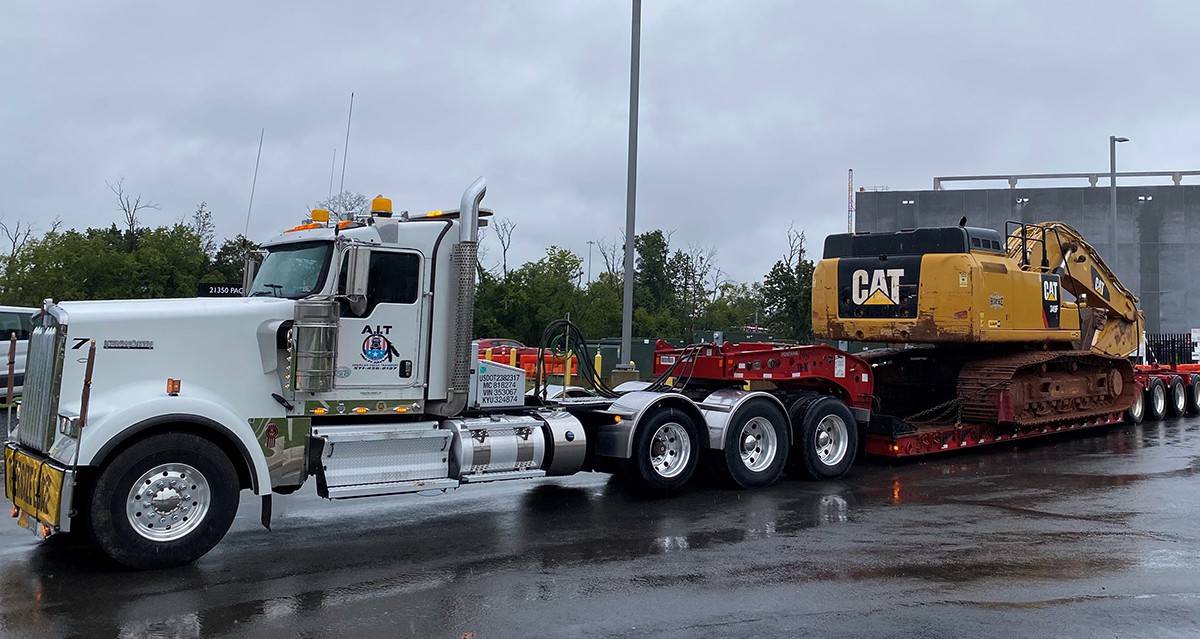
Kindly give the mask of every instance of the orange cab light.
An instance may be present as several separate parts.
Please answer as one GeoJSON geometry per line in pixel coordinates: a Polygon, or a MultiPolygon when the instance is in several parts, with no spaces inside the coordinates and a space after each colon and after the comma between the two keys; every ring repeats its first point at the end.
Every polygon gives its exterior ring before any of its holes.
{"type": "Polygon", "coordinates": [[[376,215],[382,217],[391,217],[393,211],[391,199],[385,197],[380,194],[373,198],[371,205],[371,211],[372,215],[376,215]]]}
{"type": "Polygon", "coordinates": [[[614,415],[613,422],[616,423],[620,423],[621,421],[621,416],[619,415],[614,415]]]}
{"type": "Polygon", "coordinates": [[[318,415],[322,415],[327,413],[327,409],[320,407],[319,407],[312,409],[311,413],[318,415]]]}
{"type": "Polygon", "coordinates": [[[894,452],[898,452],[900,449],[901,448],[897,445],[895,443],[892,447],[892,448],[894,452]]]}
{"type": "Polygon", "coordinates": [[[398,413],[406,413],[408,410],[408,408],[404,406],[398,406],[393,409],[393,410],[398,413]]]}
{"type": "Polygon", "coordinates": [[[425,217],[439,217],[444,215],[444,212],[441,210],[434,210],[436,211],[431,211],[427,213],[425,217]]]}
{"type": "Polygon", "coordinates": [[[304,224],[301,224],[291,229],[285,230],[284,233],[321,228],[323,225],[316,223],[308,223],[304,224]]]}
{"type": "Polygon", "coordinates": [[[367,413],[369,409],[365,407],[360,407],[353,408],[353,412],[357,414],[362,414],[367,413]]]}
{"type": "Polygon", "coordinates": [[[181,380],[179,379],[167,378],[166,390],[167,394],[172,396],[176,396],[180,393],[181,387],[181,380]]]}
{"type": "Polygon", "coordinates": [[[15,505],[12,509],[11,517],[15,518],[19,516],[19,510],[15,505]]]}
{"type": "Polygon", "coordinates": [[[355,224],[357,223],[353,220],[343,220],[338,223],[338,228],[343,229],[355,224]]]}

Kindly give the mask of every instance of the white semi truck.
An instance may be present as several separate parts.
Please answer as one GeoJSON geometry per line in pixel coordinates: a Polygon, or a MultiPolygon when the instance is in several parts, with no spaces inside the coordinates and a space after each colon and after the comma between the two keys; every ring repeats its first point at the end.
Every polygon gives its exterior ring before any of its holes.
{"type": "Polygon", "coordinates": [[[790,379],[803,385],[746,391],[741,374],[684,389],[659,387],[623,393],[618,397],[541,402],[527,399],[522,370],[478,359],[472,348],[477,243],[485,185],[481,177],[464,193],[458,210],[393,216],[389,199],[377,198],[370,213],[349,219],[310,221],[267,241],[265,257],[243,298],[45,302],[30,340],[23,400],[5,445],[5,488],[17,522],[41,536],[81,531],[117,562],[140,569],[188,564],[209,551],[228,531],[244,489],[262,498],[262,523],[269,527],[272,493],[289,494],[314,477],[318,495],[332,499],[444,490],[466,484],[570,474],[589,469],[621,472],[655,492],[669,492],[689,482],[703,452],[731,484],[748,489],[777,481],[794,440],[804,449],[792,454],[805,471],[818,478],[840,476],[854,459],[858,426],[869,418],[868,373],[846,357],[814,352],[829,368],[803,366],[790,379]]]}

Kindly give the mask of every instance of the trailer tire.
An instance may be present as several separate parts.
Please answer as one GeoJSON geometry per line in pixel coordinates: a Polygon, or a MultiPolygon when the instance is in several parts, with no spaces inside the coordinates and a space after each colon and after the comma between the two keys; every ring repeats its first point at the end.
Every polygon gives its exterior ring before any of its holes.
{"type": "Polygon", "coordinates": [[[1187,387],[1188,389],[1188,414],[1193,415],[1200,414],[1200,375],[1192,375],[1191,380],[1187,387]]]}
{"type": "Polygon", "coordinates": [[[787,461],[790,445],[789,431],[786,416],[768,399],[752,399],[735,414],[727,427],[723,451],[711,451],[720,454],[712,465],[716,474],[724,484],[741,489],[761,488],[775,484],[781,476],[787,461]]]}
{"type": "Polygon", "coordinates": [[[205,438],[190,433],[168,432],[145,438],[119,453],[98,473],[87,509],[89,530],[97,545],[116,562],[135,569],[165,568],[189,564],[211,550],[230,528],[238,507],[239,491],[238,477],[232,462],[218,446],[205,438]],[[152,499],[142,487],[156,491],[152,499]]]}
{"type": "Polygon", "coordinates": [[[1145,418],[1149,421],[1160,421],[1165,418],[1166,412],[1166,388],[1161,379],[1155,377],[1150,379],[1149,383],[1145,391],[1145,418]]]}
{"type": "Polygon", "coordinates": [[[859,431],[857,423],[849,408],[837,398],[825,396],[798,399],[789,410],[792,423],[799,431],[794,446],[800,449],[792,451],[790,469],[818,481],[837,479],[845,475],[852,466],[858,450],[859,431]]]}
{"type": "Polygon", "coordinates": [[[668,494],[679,490],[689,481],[695,472],[701,452],[697,426],[690,416],[680,410],[669,407],[658,407],[655,412],[639,424],[633,442],[633,454],[626,462],[626,476],[638,483],[646,491],[657,494],[668,494]]]}
{"type": "Polygon", "coordinates": [[[1125,410],[1125,423],[1132,425],[1141,424],[1145,415],[1145,408],[1146,404],[1144,392],[1137,392],[1134,404],[1125,410]]]}
{"type": "Polygon", "coordinates": [[[1187,410],[1188,398],[1189,393],[1182,380],[1179,376],[1175,376],[1170,380],[1167,396],[1168,401],[1167,403],[1168,415],[1176,418],[1184,416],[1187,410]]]}

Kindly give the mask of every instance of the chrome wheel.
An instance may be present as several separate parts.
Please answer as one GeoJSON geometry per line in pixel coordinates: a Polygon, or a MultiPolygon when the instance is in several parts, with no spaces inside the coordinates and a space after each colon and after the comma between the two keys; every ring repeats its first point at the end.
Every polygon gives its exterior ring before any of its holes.
{"type": "Polygon", "coordinates": [[[1186,411],[1187,392],[1181,382],[1176,382],[1172,384],[1172,401],[1174,405],[1174,412],[1179,415],[1181,415],[1186,411]]]}
{"type": "Polygon", "coordinates": [[[1136,397],[1133,405],[1128,410],[1131,420],[1136,423],[1141,422],[1144,416],[1144,394],[1139,393],[1136,397]]]}
{"type": "Polygon", "coordinates": [[[1164,386],[1160,384],[1154,386],[1152,393],[1152,399],[1155,415],[1161,415],[1165,413],[1166,392],[1164,386]]]}
{"type": "Polygon", "coordinates": [[[205,477],[193,467],[183,463],[169,463],[156,466],[145,473],[131,487],[126,504],[126,512],[129,525],[141,536],[152,541],[165,542],[180,539],[192,532],[201,524],[210,508],[212,491],[205,477]]]}
{"type": "Polygon", "coordinates": [[[683,426],[675,422],[667,422],[657,428],[650,440],[649,449],[651,466],[656,474],[664,478],[672,478],[678,476],[686,469],[692,453],[691,444],[686,431],[683,426]]]}
{"type": "Polygon", "coordinates": [[[764,417],[754,417],[744,424],[738,437],[742,462],[750,471],[760,472],[768,468],[774,462],[778,449],[778,440],[773,425],[764,417]]]}
{"type": "Polygon", "coordinates": [[[836,465],[842,461],[848,449],[849,432],[846,422],[839,415],[827,415],[817,424],[815,436],[815,446],[817,456],[821,463],[830,466],[836,465]]]}

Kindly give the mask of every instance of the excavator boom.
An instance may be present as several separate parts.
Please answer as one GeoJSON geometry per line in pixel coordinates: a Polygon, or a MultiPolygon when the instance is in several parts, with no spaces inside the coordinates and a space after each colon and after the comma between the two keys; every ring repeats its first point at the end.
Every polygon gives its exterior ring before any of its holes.
{"type": "Polygon", "coordinates": [[[1054,274],[1060,277],[1062,288],[1076,297],[1078,307],[1092,316],[1081,321],[1082,334],[1081,349],[1119,356],[1129,356],[1136,351],[1144,325],[1144,318],[1137,306],[1139,299],[1120,282],[1095,249],[1072,227],[1062,222],[1046,222],[1035,224],[1011,223],[1007,243],[1008,256],[1019,263],[1023,270],[1054,274]]]}

